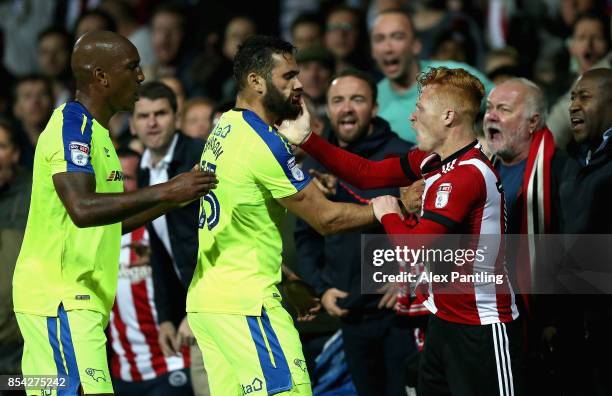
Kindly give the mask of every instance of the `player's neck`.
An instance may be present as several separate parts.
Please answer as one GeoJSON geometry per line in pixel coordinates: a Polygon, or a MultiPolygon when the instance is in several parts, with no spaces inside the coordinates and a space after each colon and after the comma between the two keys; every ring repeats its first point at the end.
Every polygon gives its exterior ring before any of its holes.
{"type": "Polygon", "coordinates": [[[434,150],[440,157],[442,161],[449,157],[469,144],[474,141],[475,134],[470,130],[463,130],[455,129],[438,149],[434,150]]]}
{"type": "Polygon", "coordinates": [[[275,116],[267,111],[266,110],[261,100],[257,100],[254,98],[248,98],[238,94],[236,101],[236,107],[252,111],[268,125],[274,126],[276,121],[275,116]]]}
{"type": "Polygon", "coordinates": [[[82,104],[91,114],[98,123],[108,130],[110,118],[115,114],[105,102],[102,99],[94,97],[83,91],[77,90],[75,97],[75,100],[82,104]]]}

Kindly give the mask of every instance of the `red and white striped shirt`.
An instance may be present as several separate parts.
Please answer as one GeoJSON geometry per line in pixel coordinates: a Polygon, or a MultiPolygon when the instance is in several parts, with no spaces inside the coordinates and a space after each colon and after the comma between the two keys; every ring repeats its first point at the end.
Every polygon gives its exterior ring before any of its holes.
{"type": "Polygon", "coordinates": [[[109,329],[111,343],[113,351],[111,362],[111,372],[113,377],[126,381],[135,382],[153,379],[168,372],[189,367],[189,348],[184,348],[182,356],[164,357],[158,342],[158,334],[157,313],[154,301],[154,293],[151,268],[149,264],[148,253],[148,237],[144,226],[128,234],[123,235],[121,245],[119,277],[116,298],[110,317],[109,329]]]}
{"type": "MultiPolygon", "coordinates": [[[[388,213],[380,219],[388,235],[400,234],[431,236],[437,237],[442,234],[471,234],[486,242],[489,238],[484,235],[498,236],[500,240],[505,231],[505,203],[500,181],[491,163],[481,151],[476,140],[441,162],[439,156],[412,149],[406,156],[378,161],[371,161],[340,149],[314,133],[300,147],[340,178],[361,189],[374,189],[407,185],[423,177],[426,183],[425,187],[421,221],[415,226],[408,224],[396,213],[388,213]]],[[[474,325],[509,322],[518,317],[514,294],[509,282],[504,262],[504,252],[498,248],[488,250],[486,264],[487,272],[502,276],[502,283],[476,281],[471,284],[464,282],[459,293],[436,294],[437,285],[433,282],[425,294],[427,308],[441,318],[449,321],[474,325]]],[[[463,266],[463,274],[470,267],[463,266]]]]}
{"type": "Polygon", "coordinates": [[[461,282],[450,282],[446,279],[439,282],[429,282],[426,288],[419,289],[423,303],[432,313],[445,320],[458,323],[478,325],[512,321],[518,317],[515,296],[508,279],[505,266],[502,236],[505,232],[505,206],[503,192],[499,178],[491,163],[481,151],[479,146],[475,141],[440,163],[438,155],[429,155],[414,149],[401,161],[404,172],[413,179],[420,173],[425,181],[422,206],[421,223],[411,229],[407,228],[396,214],[384,215],[382,222],[389,234],[435,234],[442,233],[479,235],[468,248],[485,250],[484,259],[476,264],[474,260],[454,269],[462,275],[487,274],[501,276],[502,282],[498,284],[490,279],[461,282]],[[488,249],[482,249],[486,244],[488,249]]]}

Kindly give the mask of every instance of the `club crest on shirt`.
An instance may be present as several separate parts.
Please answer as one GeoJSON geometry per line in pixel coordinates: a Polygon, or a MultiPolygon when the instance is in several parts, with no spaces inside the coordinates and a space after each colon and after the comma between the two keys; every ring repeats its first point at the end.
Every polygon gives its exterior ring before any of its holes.
{"type": "Polygon", "coordinates": [[[296,180],[300,181],[304,180],[304,174],[297,164],[296,165],[295,157],[291,157],[287,162],[287,166],[293,176],[296,180]]]}
{"type": "Polygon", "coordinates": [[[436,195],[435,203],[434,207],[439,209],[443,208],[447,205],[452,188],[452,187],[451,183],[443,183],[438,186],[438,189],[436,195]]]}
{"type": "Polygon", "coordinates": [[[88,145],[84,143],[76,141],[73,141],[69,143],[69,148],[71,156],[71,161],[76,165],[81,166],[85,166],[88,164],[89,160],[90,149],[88,145]]]}

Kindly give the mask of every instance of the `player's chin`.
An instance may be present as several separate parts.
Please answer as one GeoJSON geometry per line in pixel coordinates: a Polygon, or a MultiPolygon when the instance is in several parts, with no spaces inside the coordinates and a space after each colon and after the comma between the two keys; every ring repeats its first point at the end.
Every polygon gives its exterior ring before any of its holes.
{"type": "Polygon", "coordinates": [[[426,142],[422,141],[419,141],[417,138],[417,148],[422,151],[427,152],[431,151],[431,145],[426,142]]]}
{"type": "Polygon", "coordinates": [[[127,101],[126,102],[121,110],[123,111],[127,111],[131,112],[133,111],[135,107],[135,102],[138,100],[132,99],[131,99],[127,101]]]}

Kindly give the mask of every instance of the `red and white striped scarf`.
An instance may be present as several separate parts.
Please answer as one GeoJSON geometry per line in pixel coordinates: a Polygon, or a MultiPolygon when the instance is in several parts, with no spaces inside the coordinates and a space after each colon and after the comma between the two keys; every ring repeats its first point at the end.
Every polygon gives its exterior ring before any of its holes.
{"type": "MultiPolygon", "coordinates": [[[[522,201],[522,216],[520,233],[530,235],[551,233],[551,167],[555,149],[554,137],[546,126],[533,134],[525,170],[522,187],[519,196],[522,201]]],[[[521,244],[516,263],[518,285],[527,304],[526,294],[531,288],[537,263],[534,238],[527,238],[527,244],[521,244]]]]}

